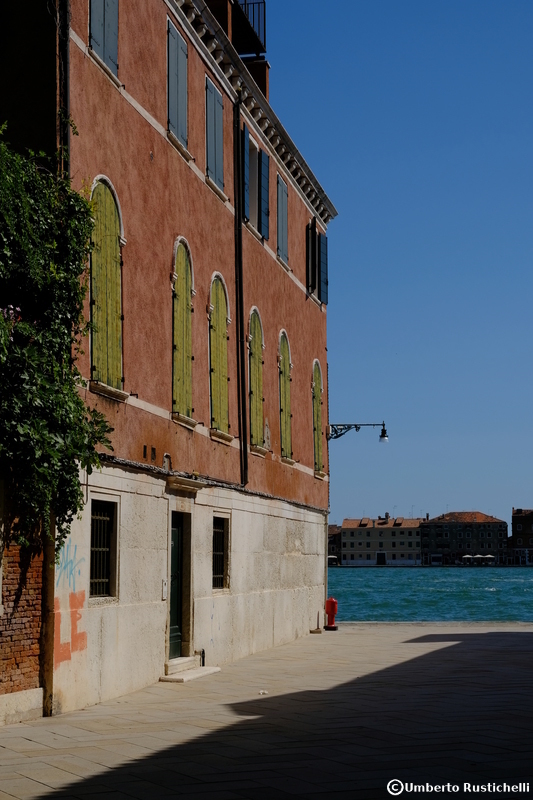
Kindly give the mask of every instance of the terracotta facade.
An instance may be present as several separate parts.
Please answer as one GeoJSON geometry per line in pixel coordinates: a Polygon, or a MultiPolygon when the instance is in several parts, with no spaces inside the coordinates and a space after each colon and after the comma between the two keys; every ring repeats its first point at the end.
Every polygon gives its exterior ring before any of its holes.
{"type": "MultiPolygon", "coordinates": [[[[59,143],[68,148],[72,186],[90,198],[98,181],[111,190],[120,216],[122,382],[120,391],[93,381],[93,341],[87,341],[79,365],[85,383],[81,390],[88,405],[102,409],[113,427],[113,453],[106,453],[103,470],[90,476],[81,474],[87,504],[60,557],[47,607],[48,655],[44,677],[47,714],[96,702],[156,681],[180,657],[204,657],[207,664],[219,664],[307,633],[323,610],[327,548],[328,472],[326,429],[328,416],[326,299],[309,285],[309,270],[315,268],[308,244],[308,225],[324,236],[336,211],[230,41],[237,14],[241,42],[246,40],[248,23],[237,0],[218,2],[171,0],[57,0],[58,19],[69,20],[68,37],[61,38],[61,26],[45,36],[55,36],[60,66],[68,63],[68,81],[57,81],[58,103],[73,121],[76,131],[58,125],[59,143]],[[176,249],[179,242],[187,247],[192,268],[192,418],[184,424],[173,415],[173,297],[176,249]],[[224,282],[227,304],[227,374],[229,429],[224,437],[211,429],[210,369],[211,285],[217,276],[224,282]],[[269,156],[269,236],[265,239],[242,217],[244,127],[255,144],[269,156]],[[179,145],[169,131],[167,30],[171,23],[187,46],[187,146],[179,145]],[[263,397],[264,447],[250,447],[249,349],[250,314],[259,312],[263,337],[263,397]],[[210,80],[222,96],[223,188],[207,179],[206,82],[210,80]],[[279,342],[284,331],[289,341],[292,458],[281,458],[279,342]],[[117,13],[117,69],[109,69],[97,54],[91,34],[94,13],[117,13]],[[323,468],[315,474],[313,415],[313,368],[318,360],[322,376],[321,434],[323,468]],[[287,186],[287,261],[277,255],[278,174],[287,186]],[[96,592],[97,552],[105,550],[107,591],[96,592]],[[109,513],[105,548],[95,546],[98,527],[109,513]],[[224,576],[215,579],[215,547],[223,548],[224,576]],[[180,546],[179,589],[172,559],[180,546]],[[180,647],[176,652],[172,636],[179,627],[180,647]],[[222,532],[223,544],[215,545],[215,528],[222,532]]],[[[254,69],[266,91],[269,72],[261,54],[254,69]]],[[[84,308],[88,319],[95,301],[92,284],[84,308]]],[[[250,43],[258,40],[250,24],[250,43]]]]}

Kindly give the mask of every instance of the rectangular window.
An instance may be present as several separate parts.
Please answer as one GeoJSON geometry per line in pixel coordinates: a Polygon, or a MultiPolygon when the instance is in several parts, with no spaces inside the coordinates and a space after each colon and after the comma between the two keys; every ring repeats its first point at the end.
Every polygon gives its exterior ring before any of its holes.
{"type": "Polygon", "coordinates": [[[104,63],[114,75],[118,75],[118,0],[90,0],[90,46],[93,51],[104,63]]]}
{"type": "Polygon", "coordinates": [[[91,542],[90,565],[90,597],[116,596],[116,541],[117,503],[92,499],[91,508],[91,542]]]}
{"type": "Polygon", "coordinates": [[[277,255],[286,263],[288,263],[288,191],[287,186],[279,174],[277,180],[277,255]]]}
{"type": "Polygon", "coordinates": [[[208,178],[222,191],[224,187],[223,154],[223,106],[222,95],[208,77],[206,80],[206,170],[208,178]]]}
{"type": "Polygon", "coordinates": [[[228,552],[229,548],[229,520],[219,517],[213,517],[213,546],[212,569],[212,585],[214,589],[229,588],[228,552]]]}
{"type": "Polygon", "coordinates": [[[328,301],[328,258],[327,237],[319,232],[318,241],[318,298],[322,303],[327,305],[328,301]]]}
{"type": "Polygon", "coordinates": [[[265,239],[269,239],[269,156],[262,150],[258,146],[254,140],[250,138],[246,124],[243,129],[243,216],[261,235],[265,239]]]}
{"type": "Polygon", "coordinates": [[[168,129],[185,148],[187,147],[187,44],[170,20],[168,20],[168,129]]]}
{"type": "Polygon", "coordinates": [[[354,554],[351,554],[350,559],[353,560],[354,560],[354,554]]]}

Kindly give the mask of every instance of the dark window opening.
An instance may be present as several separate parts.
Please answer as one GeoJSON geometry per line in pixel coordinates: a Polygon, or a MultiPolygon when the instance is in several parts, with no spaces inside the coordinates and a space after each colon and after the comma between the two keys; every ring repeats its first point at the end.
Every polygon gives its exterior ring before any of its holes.
{"type": "Polygon", "coordinates": [[[228,584],[228,522],[225,518],[213,517],[213,580],[212,585],[214,589],[227,588],[228,584]]]}
{"type": "Polygon", "coordinates": [[[115,533],[116,503],[110,502],[93,500],[91,507],[91,544],[90,567],[90,596],[96,597],[101,596],[114,596],[115,592],[114,582],[115,542],[115,533]]]}

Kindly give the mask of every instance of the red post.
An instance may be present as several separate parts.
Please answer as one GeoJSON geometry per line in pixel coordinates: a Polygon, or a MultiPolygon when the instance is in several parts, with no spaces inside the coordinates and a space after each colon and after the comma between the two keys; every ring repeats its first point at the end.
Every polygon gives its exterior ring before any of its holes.
{"type": "Polygon", "coordinates": [[[327,623],[323,629],[333,631],[338,630],[338,626],[335,623],[335,615],[337,614],[338,606],[338,601],[334,598],[331,597],[326,600],[325,609],[327,616],[327,623]]]}

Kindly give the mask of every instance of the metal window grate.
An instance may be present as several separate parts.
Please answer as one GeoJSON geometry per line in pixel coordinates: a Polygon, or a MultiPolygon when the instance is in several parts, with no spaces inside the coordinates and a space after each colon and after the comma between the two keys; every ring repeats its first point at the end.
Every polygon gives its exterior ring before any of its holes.
{"type": "Polygon", "coordinates": [[[116,503],[93,500],[91,518],[91,550],[90,573],[90,596],[110,596],[111,547],[115,518],[116,503]]]}
{"type": "Polygon", "coordinates": [[[225,583],[226,547],[226,530],[224,518],[214,517],[213,522],[213,588],[224,588],[225,583]]]}

